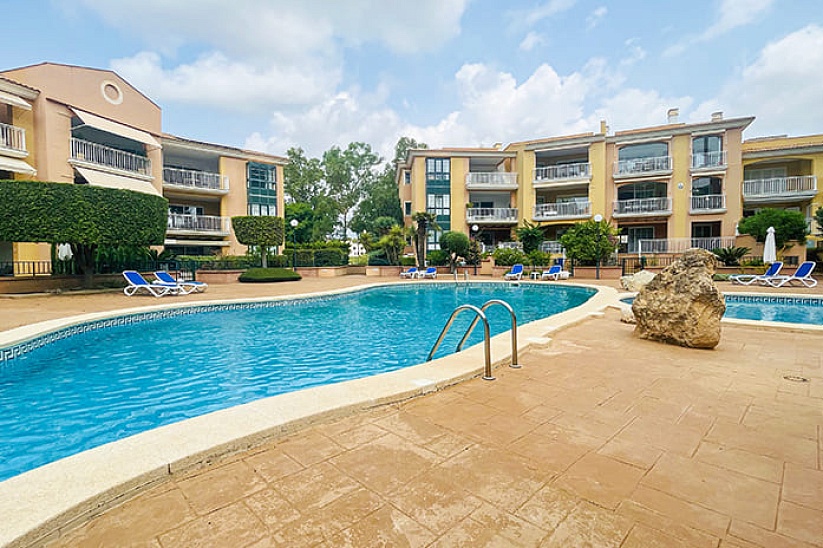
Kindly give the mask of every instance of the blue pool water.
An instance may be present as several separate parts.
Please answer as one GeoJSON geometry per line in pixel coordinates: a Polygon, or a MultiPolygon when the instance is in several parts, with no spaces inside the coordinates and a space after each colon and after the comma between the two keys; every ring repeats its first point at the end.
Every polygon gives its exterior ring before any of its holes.
{"type": "MultiPolygon", "coordinates": [[[[304,302],[271,303],[264,308],[215,311],[155,319],[103,328],[67,337],[0,364],[0,480],[72,454],[166,424],[281,393],[378,374],[423,362],[452,310],[461,303],[479,306],[491,298],[505,299],[515,310],[520,325],[581,305],[595,292],[590,289],[538,284],[433,284],[384,287],[304,302]]],[[[470,312],[459,315],[437,356],[452,352],[471,319],[470,312]]],[[[487,311],[493,334],[509,330],[511,320],[503,307],[495,306],[487,311]]],[[[470,343],[482,341],[482,328],[477,327],[470,343]]]]}
{"type": "MultiPolygon", "coordinates": [[[[726,311],[723,317],[736,319],[818,325],[823,325],[823,299],[811,297],[807,298],[772,296],[762,296],[734,295],[726,294],[726,311]]],[[[634,299],[628,297],[623,301],[630,305],[634,299]]]]}

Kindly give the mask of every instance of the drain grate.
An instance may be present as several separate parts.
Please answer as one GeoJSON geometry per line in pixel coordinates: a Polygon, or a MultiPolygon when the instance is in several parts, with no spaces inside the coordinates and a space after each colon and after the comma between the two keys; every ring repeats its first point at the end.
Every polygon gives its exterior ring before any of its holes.
{"type": "Polygon", "coordinates": [[[783,379],[791,382],[804,383],[810,382],[808,378],[796,375],[784,375],[783,379]]]}

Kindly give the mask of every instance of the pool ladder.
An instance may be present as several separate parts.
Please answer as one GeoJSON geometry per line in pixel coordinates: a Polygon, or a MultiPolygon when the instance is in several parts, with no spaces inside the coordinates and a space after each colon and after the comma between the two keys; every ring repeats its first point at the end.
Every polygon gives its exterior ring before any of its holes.
{"type": "Polygon", "coordinates": [[[510,367],[515,368],[520,368],[517,353],[517,325],[516,314],[510,305],[503,300],[493,299],[483,304],[480,308],[467,304],[461,305],[455,308],[441,332],[425,361],[431,361],[456,317],[464,310],[472,310],[475,314],[474,319],[459,342],[455,351],[459,352],[478,322],[482,320],[484,328],[484,345],[485,359],[484,380],[496,380],[492,374],[490,348],[490,332],[488,320],[485,312],[491,305],[501,305],[509,312],[511,319],[511,333],[512,361],[510,367]]]}

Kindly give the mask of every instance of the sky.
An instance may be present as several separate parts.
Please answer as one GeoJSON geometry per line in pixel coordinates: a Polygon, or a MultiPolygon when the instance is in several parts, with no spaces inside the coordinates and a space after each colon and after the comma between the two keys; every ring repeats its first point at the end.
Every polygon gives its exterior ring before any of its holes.
{"type": "Polygon", "coordinates": [[[192,139],[246,148],[281,155],[296,145],[317,158],[328,148],[362,140],[389,159],[399,136],[410,136],[431,146],[483,146],[599,130],[601,119],[614,131],[664,124],[668,108],[678,107],[681,122],[708,121],[712,112],[723,110],[725,117],[756,116],[745,136],[823,134],[823,11],[818,0],[293,0],[0,0],[4,24],[0,70],[47,61],[114,70],[163,108],[163,131],[192,139]]]}

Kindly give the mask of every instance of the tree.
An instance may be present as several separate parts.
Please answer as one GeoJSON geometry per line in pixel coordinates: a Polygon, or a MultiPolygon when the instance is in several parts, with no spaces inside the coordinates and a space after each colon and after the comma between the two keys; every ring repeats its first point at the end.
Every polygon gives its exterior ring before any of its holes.
{"type": "Polygon", "coordinates": [[[439,228],[436,222],[436,216],[428,212],[415,212],[412,216],[412,220],[416,225],[415,238],[415,247],[419,269],[425,266],[426,251],[427,233],[429,229],[438,230],[439,228]]]}
{"type": "Polygon", "coordinates": [[[515,230],[518,240],[522,243],[524,253],[528,254],[538,250],[544,239],[544,234],[542,228],[532,224],[528,220],[524,220],[524,225],[515,230]]]}
{"type": "Polygon", "coordinates": [[[566,252],[567,257],[577,260],[590,262],[603,261],[613,254],[617,247],[617,238],[618,230],[606,221],[597,222],[593,220],[575,224],[571,227],[561,236],[560,241],[566,252]]]}
{"type": "Polygon", "coordinates": [[[430,147],[425,143],[416,141],[414,138],[402,136],[397,142],[395,148],[395,155],[394,162],[396,163],[405,161],[408,151],[414,149],[427,149],[430,147]]]}
{"type": "Polygon", "coordinates": [[[306,157],[302,148],[290,148],[287,152],[289,161],[284,168],[284,189],[289,201],[293,203],[310,203],[314,197],[328,194],[325,185],[323,168],[319,159],[306,157]]]}
{"type": "Polygon", "coordinates": [[[817,225],[819,229],[818,235],[823,235],[823,207],[819,207],[814,213],[814,217],[817,225]]]}
{"type": "Polygon", "coordinates": [[[349,215],[362,198],[365,188],[370,185],[375,176],[374,168],[381,160],[379,156],[373,152],[370,145],[360,142],[349,143],[345,151],[335,146],[324,153],[322,163],[329,192],[329,196],[333,198],[337,204],[338,212],[342,217],[343,239],[348,239],[348,221],[349,215]]]}
{"type": "Polygon", "coordinates": [[[450,271],[454,272],[457,259],[460,257],[465,257],[469,254],[470,242],[468,236],[460,232],[450,231],[445,231],[440,237],[440,249],[449,254],[449,261],[450,271]]]}
{"type": "Polygon", "coordinates": [[[789,241],[797,241],[805,244],[808,229],[805,218],[801,212],[771,208],[766,208],[761,210],[754,215],[741,219],[738,224],[739,233],[752,235],[759,242],[764,242],[769,227],[775,227],[775,244],[780,249],[785,249],[789,241]]]}
{"type": "Polygon", "coordinates": [[[336,213],[336,208],[331,199],[325,196],[317,196],[309,203],[300,203],[286,204],[285,208],[286,236],[286,242],[290,243],[296,241],[305,244],[316,241],[324,241],[333,232],[336,213]],[[298,227],[294,230],[290,225],[290,220],[298,220],[298,227]]]}
{"type": "Polygon", "coordinates": [[[262,263],[262,268],[267,268],[267,263],[268,247],[282,245],[284,240],[284,219],[280,217],[268,216],[237,216],[231,218],[233,230],[238,241],[244,245],[253,245],[261,247],[262,263]]]}
{"type": "Polygon", "coordinates": [[[0,195],[2,199],[0,222],[0,241],[20,242],[69,243],[77,266],[83,276],[83,284],[88,288],[93,282],[96,250],[100,245],[121,246],[163,245],[168,221],[168,201],[163,197],[134,191],[61,183],[26,181],[0,181],[0,195]]]}
{"type": "Polygon", "coordinates": [[[375,232],[374,222],[381,217],[389,217],[395,220],[397,224],[403,224],[403,214],[400,202],[399,195],[395,180],[395,169],[387,164],[384,170],[374,178],[373,182],[364,189],[364,197],[351,219],[350,228],[358,233],[364,231],[375,232]]]}
{"type": "Polygon", "coordinates": [[[404,229],[398,225],[394,225],[387,234],[378,240],[376,247],[384,251],[390,265],[400,265],[400,256],[406,244],[406,233],[404,229]]]}

